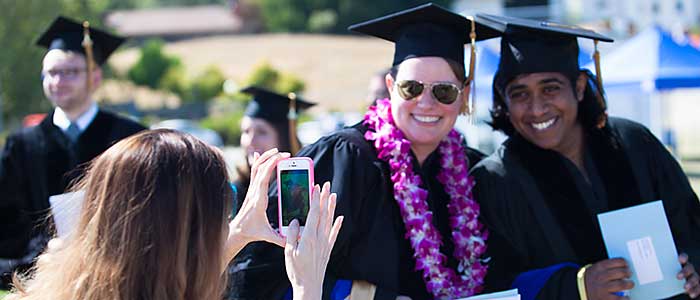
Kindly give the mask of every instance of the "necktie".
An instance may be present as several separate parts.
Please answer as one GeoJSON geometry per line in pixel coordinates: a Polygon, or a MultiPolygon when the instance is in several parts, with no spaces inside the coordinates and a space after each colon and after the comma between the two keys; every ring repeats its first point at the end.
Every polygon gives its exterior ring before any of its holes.
{"type": "Polygon", "coordinates": [[[67,129],[65,133],[70,140],[75,143],[80,135],[81,133],[80,129],[79,128],[75,123],[71,122],[70,126],[67,129]]]}

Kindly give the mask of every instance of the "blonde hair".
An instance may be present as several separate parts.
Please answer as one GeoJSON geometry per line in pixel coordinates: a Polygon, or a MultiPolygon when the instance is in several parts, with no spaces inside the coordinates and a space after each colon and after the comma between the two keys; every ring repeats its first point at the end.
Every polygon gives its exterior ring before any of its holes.
{"type": "Polygon", "coordinates": [[[163,129],[143,132],[119,142],[93,161],[86,175],[74,189],[85,190],[85,200],[77,230],[65,242],[66,246],[51,254],[51,258],[36,265],[35,275],[16,280],[16,290],[6,299],[57,299],[61,300],[148,299],[158,300],[183,299],[220,299],[225,283],[222,262],[226,223],[232,197],[224,161],[220,153],[188,134],[163,129]]]}

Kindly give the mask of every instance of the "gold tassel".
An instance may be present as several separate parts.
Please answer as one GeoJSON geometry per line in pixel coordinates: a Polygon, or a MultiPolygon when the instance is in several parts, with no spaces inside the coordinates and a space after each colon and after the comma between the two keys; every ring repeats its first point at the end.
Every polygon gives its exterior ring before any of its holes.
{"type": "Polygon", "coordinates": [[[91,38],[89,29],[90,25],[88,21],[84,21],[82,25],[83,25],[83,38],[82,45],[85,50],[87,69],[86,75],[87,74],[86,86],[88,93],[92,91],[92,75],[95,68],[94,56],[93,51],[93,42],[91,38]]]}
{"type": "Polygon", "coordinates": [[[602,82],[602,78],[600,62],[600,54],[598,48],[598,40],[594,40],[594,51],[593,58],[595,63],[596,73],[598,88],[602,90],[603,85],[602,82]]]}
{"type": "Polygon", "coordinates": [[[474,17],[472,16],[466,16],[470,21],[471,25],[470,36],[470,52],[469,75],[467,79],[467,83],[470,88],[470,92],[471,96],[468,95],[467,100],[467,104],[466,109],[461,110],[466,113],[469,124],[476,124],[475,107],[474,102],[476,98],[475,74],[475,70],[476,58],[477,52],[475,42],[476,44],[476,31],[474,17]]]}
{"type": "Polygon", "coordinates": [[[607,109],[606,104],[604,98],[604,91],[603,87],[601,67],[600,60],[600,54],[598,48],[598,40],[594,40],[594,48],[593,59],[595,64],[596,74],[596,79],[597,89],[598,93],[596,93],[596,97],[599,104],[603,107],[605,111],[602,115],[598,122],[597,126],[599,129],[604,127],[607,121],[607,109]]]}
{"type": "Polygon", "coordinates": [[[297,118],[296,103],[296,93],[291,92],[287,95],[290,100],[288,116],[289,124],[289,131],[290,145],[291,149],[290,150],[292,155],[295,155],[300,149],[299,142],[297,138],[296,125],[297,118]]]}

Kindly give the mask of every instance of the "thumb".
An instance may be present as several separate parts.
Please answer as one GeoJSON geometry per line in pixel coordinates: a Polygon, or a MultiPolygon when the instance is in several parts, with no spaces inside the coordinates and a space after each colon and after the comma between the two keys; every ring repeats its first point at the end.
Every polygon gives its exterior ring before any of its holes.
{"type": "Polygon", "coordinates": [[[294,219],[290,224],[287,231],[286,240],[285,252],[289,251],[293,251],[297,247],[298,241],[299,228],[299,224],[298,220],[294,219]]]}

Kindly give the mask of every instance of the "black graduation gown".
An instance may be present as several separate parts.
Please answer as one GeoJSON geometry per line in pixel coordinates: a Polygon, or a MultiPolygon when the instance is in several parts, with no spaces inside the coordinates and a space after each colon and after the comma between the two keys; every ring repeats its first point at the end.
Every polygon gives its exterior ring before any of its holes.
{"type": "MultiPolygon", "coordinates": [[[[509,289],[515,278],[524,272],[540,269],[567,262],[582,265],[595,262],[585,260],[578,257],[553,213],[553,209],[548,206],[533,177],[523,166],[521,157],[511,147],[511,140],[507,140],[503,146],[472,169],[476,182],[474,194],[481,207],[481,215],[490,231],[488,242],[488,253],[491,257],[486,283],[487,291],[509,289]]],[[[641,197],[636,203],[643,203],[662,199],[678,250],[689,254],[691,261],[697,265],[700,260],[700,204],[679,164],[653,135],[641,125],[625,119],[610,118],[611,129],[620,137],[623,149],[627,154],[641,197]]],[[[586,157],[586,167],[591,176],[589,185],[571,163],[569,169],[588,211],[594,224],[598,226],[596,214],[607,210],[606,196],[598,175],[591,167],[591,157],[586,157]]],[[[538,294],[537,299],[579,299],[576,281],[577,267],[560,268],[548,280],[538,294]]]]}
{"type": "MultiPolygon", "coordinates": [[[[367,281],[377,286],[375,299],[394,299],[400,295],[409,296],[413,299],[430,299],[420,273],[415,271],[413,252],[405,235],[405,227],[397,204],[393,196],[393,191],[388,164],[377,158],[377,152],[373,145],[363,138],[366,127],[359,124],[330,135],[301,150],[298,155],[312,158],[314,162],[315,181],[318,185],[330,180],[332,192],[337,193],[336,215],[343,215],[345,219],[332,253],[324,282],[324,299],[328,299],[331,290],[338,279],[367,281]]],[[[452,256],[453,245],[450,238],[447,205],[449,198],[436,178],[439,171],[439,155],[437,150],[427,158],[422,167],[414,164],[414,171],[420,175],[424,186],[429,192],[428,203],[434,215],[434,222],[443,237],[442,252],[449,258],[448,265],[456,269],[456,262],[452,256]]],[[[273,292],[269,290],[279,287],[286,289],[289,285],[284,272],[282,248],[269,245],[267,250],[277,252],[279,274],[271,275],[272,271],[263,276],[250,277],[235,288],[242,292],[256,290],[264,290],[266,294],[237,299],[276,299],[268,295],[280,296],[284,291],[273,292]]],[[[473,165],[484,156],[479,152],[467,147],[468,162],[473,165]]],[[[276,196],[272,193],[270,209],[276,212],[276,196]]],[[[270,255],[259,251],[252,256],[253,262],[259,255],[270,255]]]]}
{"type": "Polygon", "coordinates": [[[46,229],[46,214],[49,209],[48,196],[63,193],[72,181],[83,174],[83,165],[97,156],[117,141],[144,129],[142,125],[109,112],[99,110],[94,119],[80,136],[76,144],[72,145],[61,129],[53,124],[53,113],[48,114],[40,124],[34,127],[24,129],[8,137],[0,161],[0,229],[0,259],[21,258],[31,252],[43,249],[43,245],[34,243],[31,249],[27,249],[30,240],[44,233],[46,229]]]}

